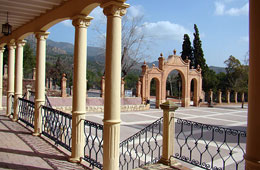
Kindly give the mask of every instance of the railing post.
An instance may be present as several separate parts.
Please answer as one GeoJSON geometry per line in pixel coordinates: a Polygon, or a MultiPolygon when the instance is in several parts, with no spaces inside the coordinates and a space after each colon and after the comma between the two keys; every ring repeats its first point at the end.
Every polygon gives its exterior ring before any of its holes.
{"type": "Polygon", "coordinates": [[[174,142],[175,130],[174,111],[179,107],[177,106],[176,106],[174,102],[170,101],[166,101],[164,104],[163,102],[160,106],[162,110],[163,108],[163,151],[161,159],[158,162],[166,165],[176,165],[176,161],[175,160],[171,160],[171,157],[174,153],[174,142]]]}
{"type": "Polygon", "coordinates": [[[30,100],[30,92],[32,88],[32,86],[30,85],[26,85],[26,99],[29,100],[30,100]]]}

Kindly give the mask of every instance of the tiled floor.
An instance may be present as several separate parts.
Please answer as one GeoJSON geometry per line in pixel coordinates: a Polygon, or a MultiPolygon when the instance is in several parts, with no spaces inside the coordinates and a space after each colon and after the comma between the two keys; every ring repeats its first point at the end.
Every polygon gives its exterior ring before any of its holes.
{"type": "Polygon", "coordinates": [[[89,169],[79,164],[74,164],[67,161],[68,160],[68,156],[59,150],[54,146],[46,140],[40,137],[36,137],[32,135],[30,130],[20,124],[16,122],[12,122],[9,118],[4,115],[4,111],[0,111],[0,169],[10,169],[33,170],[38,169],[36,170],[62,169],[60,170],[89,169]]]}

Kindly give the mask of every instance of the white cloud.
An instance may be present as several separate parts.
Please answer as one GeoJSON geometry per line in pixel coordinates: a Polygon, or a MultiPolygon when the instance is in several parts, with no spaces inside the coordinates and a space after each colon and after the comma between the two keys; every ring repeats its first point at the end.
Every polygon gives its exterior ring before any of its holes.
{"type": "Polygon", "coordinates": [[[60,23],[63,24],[65,26],[69,27],[73,27],[72,22],[71,20],[65,20],[60,23]]]}
{"type": "Polygon", "coordinates": [[[167,40],[176,40],[181,42],[183,39],[183,35],[186,34],[192,35],[191,31],[190,31],[183,26],[178,24],[172,23],[168,21],[157,21],[159,22],[151,23],[147,23],[149,22],[144,23],[143,31],[150,36],[154,37],[155,38],[167,40]]]}
{"type": "Polygon", "coordinates": [[[215,2],[215,14],[218,15],[223,15],[224,14],[225,6],[224,4],[219,2],[215,2]]]}
{"type": "Polygon", "coordinates": [[[239,8],[232,8],[226,11],[226,14],[233,16],[246,15],[248,15],[249,11],[249,3],[246,3],[243,7],[239,8]]]}
{"type": "Polygon", "coordinates": [[[240,40],[243,42],[249,43],[249,36],[244,36],[240,37],[240,40]]]}
{"type": "Polygon", "coordinates": [[[218,15],[226,15],[233,16],[248,15],[249,11],[249,3],[247,3],[243,6],[240,8],[231,8],[226,10],[225,8],[226,8],[225,4],[223,2],[217,1],[219,2],[215,2],[215,14],[218,15]]]}
{"type": "Polygon", "coordinates": [[[130,6],[130,8],[129,8],[127,13],[128,13],[129,16],[134,17],[140,16],[144,15],[144,11],[143,13],[144,10],[142,6],[140,5],[133,5],[135,6],[130,6]]]}

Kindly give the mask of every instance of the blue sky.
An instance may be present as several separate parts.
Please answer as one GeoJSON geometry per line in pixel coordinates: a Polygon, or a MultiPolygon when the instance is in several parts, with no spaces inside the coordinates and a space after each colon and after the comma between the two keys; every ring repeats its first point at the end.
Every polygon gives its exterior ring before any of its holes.
{"type": "MultiPolygon", "coordinates": [[[[224,61],[231,55],[236,56],[242,63],[248,50],[249,46],[248,37],[249,31],[248,0],[162,0],[129,0],[127,1],[131,6],[128,10],[129,15],[133,16],[138,15],[144,15],[145,29],[143,30],[153,36],[152,39],[153,43],[149,43],[149,51],[146,55],[150,58],[148,60],[153,61],[157,59],[162,51],[165,57],[172,54],[173,49],[177,49],[177,55],[182,51],[183,34],[188,33],[192,42],[193,40],[194,24],[197,24],[202,42],[202,46],[207,64],[210,66],[225,66],[224,61]]],[[[74,43],[74,28],[71,24],[71,21],[67,20],[55,25],[49,30],[51,33],[48,39],[67,42],[74,43]]],[[[105,17],[102,12],[102,9],[97,8],[89,15],[94,17],[91,25],[88,29],[88,44],[92,46],[100,46],[99,39],[97,38],[97,34],[94,28],[104,21],[105,17]]]]}

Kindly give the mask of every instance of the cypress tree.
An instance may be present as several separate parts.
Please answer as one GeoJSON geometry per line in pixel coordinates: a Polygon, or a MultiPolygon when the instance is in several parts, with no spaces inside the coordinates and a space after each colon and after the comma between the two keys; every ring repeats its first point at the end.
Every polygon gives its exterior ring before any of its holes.
{"type": "Polygon", "coordinates": [[[193,56],[192,51],[193,50],[191,45],[190,38],[188,34],[184,34],[184,40],[182,45],[182,49],[181,56],[183,60],[185,60],[187,56],[190,61],[191,59],[191,66],[195,66],[194,64],[194,60],[193,56]]]}
{"type": "Polygon", "coordinates": [[[193,51],[194,59],[195,69],[199,64],[202,70],[202,76],[204,76],[204,74],[208,69],[208,67],[206,63],[206,60],[205,60],[202,48],[202,44],[200,39],[199,32],[198,28],[196,24],[194,24],[194,28],[195,32],[193,35],[194,35],[193,46],[193,51]]]}

